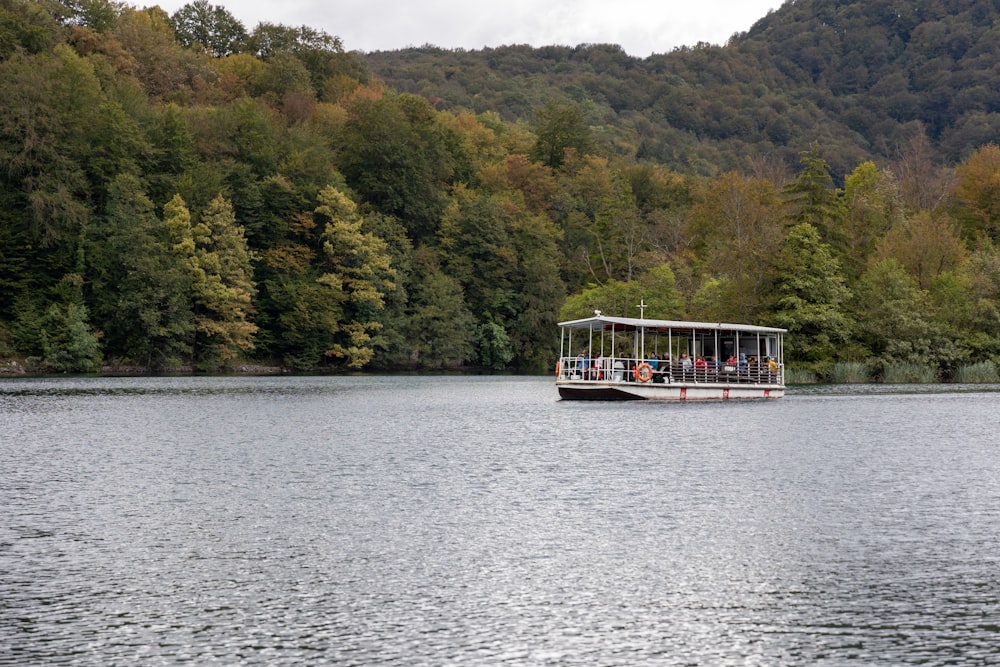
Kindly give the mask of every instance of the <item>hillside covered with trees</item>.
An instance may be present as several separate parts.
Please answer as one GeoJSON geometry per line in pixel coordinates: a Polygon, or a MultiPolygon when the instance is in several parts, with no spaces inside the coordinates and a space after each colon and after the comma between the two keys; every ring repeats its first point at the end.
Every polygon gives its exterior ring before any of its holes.
{"type": "Polygon", "coordinates": [[[640,297],[653,317],[762,323],[790,329],[788,363],[824,377],[839,362],[865,363],[875,371],[906,362],[928,365],[947,378],[964,364],[1000,361],[1000,155],[997,145],[1000,2],[792,1],[722,47],[702,45],[636,61],[616,47],[507,47],[470,53],[427,48],[366,55],[348,52],[338,38],[305,26],[242,25],[223,7],[198,0],[173,13],[101,0],[0,0],[0,359],[26,359],[36,371],[92,372],[104,366],[217,371],[256,361],[300,371],[472,368],[533,372],[549,369],[558,351],[554,322],[593,310],[632,315],[640,297]]]}
{"type": "Polygon", "coordinates": [[[582,106],[602,154],[656,162],[676,171],[709,175],[729,170],[752,171],[755,161],[767,157],[794,165],[802,148],[818,141],[838,183],[862,160],[892,161],[914,138],[926,136],[935,161],[949,165],[968,157],[976,147],[996,140],[1000,130],[1000,91],[994,83],[1000,58],[1000,28],[996,24],[1000,4],[993,0],[943,0],[908,2],[897,0],[796,0],[767,15],[746,32],[733,35],[725,46],[700,44],[641,59],[631,57],[615,44],[540,47],[516,45],[472,51],[427,47],[366,54],[362,61],[394,90],[426,96],[436,108],[498,114],[504,121],[532,123],[535,111],[551,99],[582,106]]]}

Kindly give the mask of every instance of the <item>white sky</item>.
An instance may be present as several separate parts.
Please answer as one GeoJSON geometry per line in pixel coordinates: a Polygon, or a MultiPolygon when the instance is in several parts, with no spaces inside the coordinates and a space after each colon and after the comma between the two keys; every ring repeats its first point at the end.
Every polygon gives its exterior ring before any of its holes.
{"type": "MultiPolygon", "coordinates": [[[[632,56],[644,58],[653,53],[665,53],[679,46],[692,46],[700,42],[723,44],[735,33],[746,31],[770,10],[779,8],[783,0],[500,0],[314,0],[209,0],[209,4],[225,6],[250,31],[260,22],[312,27],[341,38],[345,50],[373,51],[398,49],[429,44],[446,48],[478,49],[513,44],[576,46],[583,43],[617,43],[632,56]]],[[[171,14],[192,0],[135,1],[138,7],[157,5],[171,14]]]]}

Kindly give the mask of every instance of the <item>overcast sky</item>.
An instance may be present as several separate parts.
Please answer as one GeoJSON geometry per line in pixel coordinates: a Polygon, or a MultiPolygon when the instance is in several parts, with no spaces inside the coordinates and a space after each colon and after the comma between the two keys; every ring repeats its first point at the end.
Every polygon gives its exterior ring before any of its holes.
{"type": "MultiPolygon", "coordinates": [[[[261,21],[296,26],[306,25],[342,38],[344,49],[365,51],[388,50],[431,44],[445,48],[477,49],[513,44],[576,46],[582,43],[611,43],[621,45],[628,54],[640,58],[700,42],[724,44],[733,33],[746,31],[770,10],[779,8],[783,0],[494,0],[275,0],[209,0],[209,4],[224,6],[251,31],[261,21]]],[[[173,0],[157,2],[136,2],[136,6],[158,5],[171,14],[192,0],[173,0]]]]}

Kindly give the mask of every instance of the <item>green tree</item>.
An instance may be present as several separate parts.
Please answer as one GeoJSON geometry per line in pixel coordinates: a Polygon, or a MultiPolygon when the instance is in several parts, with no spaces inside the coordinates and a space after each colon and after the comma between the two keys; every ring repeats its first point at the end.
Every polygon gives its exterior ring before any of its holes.
{"type": "Polygon", "coordinates": [[[456,190],[454,198],[442,217],[438,237],[445,272],[459,281],[463,288],[468,305],[475,313],[489,310],[495,305],[497,292],[511,292],[518,261],[517,252],[510,235],[517,210],[498,197],[461,187],[456,190]]]}
{"type": "Polygon", "coordinates": [[[876,255],[878,259],[894,258],[915,278],[920,289],[927,290],[939,275],[957,270],[964,258],[966,250],[955,226],[948,217],[931,212],[920,212],[911,218],[897,223],[878,242],[876,255]]]}
{"type": "Polygon", "coordinates": [[[170,18],[177,40],[186,47],[199,46],[211,54],[220,57],[240,52],[244,46],[248,36],[244,25],[222,6],[211,5],[205,0],[196,0],[181,7],[170,18]]]}
{"type": "Polygon", "coordinates": [[[77,373],[92,373],[98,370],[101,360],[101,352],[98,335],[88,321],[88,311],[83,302],[82,279],[77,275],[70,275],[65,278],[62,284],[63,297],[49,306],[40,324],[42,357],[39,363],[41,367],[49,371],[77,373]]]}
{"type": "Polygon", "coordinates": [[[479,350],[480,361],[485,367],[497,370],[501,370],[507,367],[514,358],[514,352],[512,348],[510,338],[502,325],[492,320],[487,320],[479,325],[476,332],[476,343],[479,350]]]}
{"type": "Polygon", "coordinates": [[[453,142],[443,140],[447,133],[440,125],[435,114],[424,99],[409,95],[395,95],[387,94],[377,99],[358,98],[348,106],[349,115],[339,145],[339,166],[351,188],[378,211],[403,221],[413,239],[420,241],[432,239],[446,204],[444,185],[452,181],[455,171],[455,156],[450,152],[453,142]]]}
{"type": "Polygon", "coordinates": [[[827,244],[840,256],[844,255],[847,245],[847,239],[843,225],[844,211],[839,191],[834,187],[829,165],[820,155],[818,144],[813,144],[809,151],[800,153],[800,162],[802,169],[797,179],[782,190],[789,205],[789,217],[795,223],[809,223],[820,232],[822,240],[827,244]]]}
{"type": "MultiPolygon", "coordinates": [[[[26,211],[33,241],[45,248],[52,248],[77,239],[91,212],[89,197],[91,189],[84,163],[86,156],[95,154],[90,143],[94,128],[102,124],[97,115],[106,102],[90,63],[81,59],[66,46],[58,45],[52,54],[29,58],[19,54],[0,65],[0,142],[0,179],[15,192],[17,210],[26,211]]],[[[57,279],[67,271],[59,271],[57,279]]]]}
{"type": "Polygon", "coordinates": [[[610,280],[603,285],[588,288],[567,298],[559,313],[559,319],[563,321],[591,317],[599,310],[603,315],[622,317],[638,317],[640,313],[639,305],[644,304],[645,316],[661,319],[669,319],[679,316],[682,311],[682,300],[676,288],[674,275],[668,264],[664,264],[650,270],[635,280],[629,282],[610,280]]]}
{"type": "Polygon", "coordinates": [[[22,49],[30,54],[36,54],[50,49],[60,37],[61,27],[52,15],[43,8],[40,2],[5,2],[0,5],[0,61],[7,59],[15,52],[22,49]]]}
{"type": "Polygon", "coordinates": [[[586,113],[580,105],[551,98],[541,108],[536,109],[534,126],[536,140],[531,152],[531,158],[557,170],[563,165],[567,150],[573,150],[579,155],[585,155],[593,150],[593,140],[586,119],[586,113]]]}
{"type": "Polygon", "coordinates": [[[412,287],[405,338],[410,352],[410,359],[413,364],[428,368],[445,368],[459,366],[473,358],[475,340],[476,320],[466,305],[461,284],[455,279],[441,272],[435,252],[422,247],[414,252],[414,267],[415,277],[412,287]]]}
{"type": "Polygon", "coordinates": [[[86,26],[97,32],[104,32],[114,28],[121,7],[120,3],[103,0],[58,0],[58,4],[63,7],[62,16],[63,20],[72,25],[79,25],[86,26]]]}
{"type": "Polygon", "coordinates": [[[126,174],[116,178],[110,185],[105,215],[89,227],[87,238],[88,277],[90,281],[93,322],[102,330],[106,357],[141,364],[153,370],[182,364],[191,355],[190,339],[193,328],[190,270],[171,249],[171,219],[187,213],[174,202],[165,209],[166,224],[157,217],[152,203],[145,194],[137,178],[126,174]]]}
{"type": "Polygon", "coordinates": [[[824,364],[843,356],[843,347],[850,339],[852,325],[845,308],[851,294],[841,273],[840,266],[828,245],[823,242],[818,231],[810,223],[799,223],[791,229],[785,239],[777,260],[775,295],[772,320],[774,325],[788,329],[789,333],[785,357],[791,362],[800,362],[818,369],[824,364]]]}
{"type": "Polygon", "coordinates": [[[566,293],[565,284],[560,276],[559,242],[562,234],[550,219],[541,215],[532,215],[518,208],[512,225],[511,236],[518,258],[518,267],[513,280],[513,290],[516,299],[517,311],[512,320],[505,323],[518,367],[524,370],[541,370],[550,368],[552,358],[557,354],[556,342],[551,335],[557,319],[558,309],[566,293]]]}
{"type": "Polygon", "coordinates": [[[844,196],[845,211],[844,226],[846,236],[845,273],[855,278],[862,272],[869,258],[874,253],[877,240],[903,219],[902,201],[896,181],[890,172],[880,170],[870,161],[866,161],[855,168],[845,179],[844,196]]]}
{"type": "Polygon", "coordinates": [[[933,365],[944,368],[953,365],[962,355],[958,347],[933,320],[927,317],[929,302],[927,293],[919,289],[914,280],[899,262],[890,258],[878,262],[869,267],[859,280],[855,294],[855,304],[858,338],[877,359],[886,364],[912,363],[933,365]]]}

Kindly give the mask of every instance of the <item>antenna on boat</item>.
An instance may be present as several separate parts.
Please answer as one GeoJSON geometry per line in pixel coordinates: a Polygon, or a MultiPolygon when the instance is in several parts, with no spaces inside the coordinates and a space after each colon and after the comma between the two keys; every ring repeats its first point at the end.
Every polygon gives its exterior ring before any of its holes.
{"type": "Polygon", "coordinates": [[[640,319],[644,319],[644,310],[646,306],[644,302],[644,298],[640,298],[640,305],[639,303],[637,307],[640,309],[640,319]]]}

